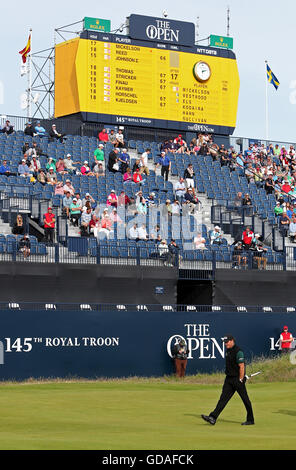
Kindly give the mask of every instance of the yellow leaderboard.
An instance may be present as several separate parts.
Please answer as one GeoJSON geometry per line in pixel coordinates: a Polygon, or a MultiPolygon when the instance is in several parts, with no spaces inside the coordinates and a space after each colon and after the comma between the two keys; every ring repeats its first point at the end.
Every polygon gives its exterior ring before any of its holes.
{"type": "Polygon", "coordinates": [[[114,116],[113,122],[121,122],[119,117],[127,117],[147,119],[159,126],[164,120],[173,123],[186,123],[189,130],[195,124],[207,126],[219,126],[235,128],[239,89],[239,80],[236,59],[217,56],[128,44],[78,38],[56,46],[55,79],[55,116],[58,117],[76,113],[88,113],[101,116],[103,120],[110,116],[114,116]]]}

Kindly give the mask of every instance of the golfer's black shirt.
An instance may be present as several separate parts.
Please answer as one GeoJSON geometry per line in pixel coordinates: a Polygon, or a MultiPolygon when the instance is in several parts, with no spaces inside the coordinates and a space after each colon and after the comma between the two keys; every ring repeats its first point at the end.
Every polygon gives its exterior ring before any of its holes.
{"type": "Polygon", "coordinates": [[[225,373],[227,377],[239,377],[239,364],[245,362],[244,359],[244,355],[242,350],[236,345],[235,345],[231,348],[226,350],[225,359],[226,357],[226,366],[225,373]]]}

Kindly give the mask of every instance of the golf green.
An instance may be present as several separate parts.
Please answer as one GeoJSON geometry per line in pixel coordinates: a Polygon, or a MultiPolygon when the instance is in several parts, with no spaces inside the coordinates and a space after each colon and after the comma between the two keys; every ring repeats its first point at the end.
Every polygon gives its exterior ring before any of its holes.
{"type": "Polygon", "coordinates": [[[21,384],[2,384],[0,391],[0,412],[1,418],[0,449],[77,449],[134,450],[138,449],[151,450],[186,449],[190,450],[221,449],[295,449],[295,422],[296,418],[295,395],[295,382],[250,384],[248,388],[249,396],[253,404],[256,426],[240,426],[246,417],[245,409],[239,397],[235,395],[224,410],[214,427],[206,423],[199,417],[202,413],[207,414],[214,408],[221,392],[221,385],[210,385],[188,384],[180,382],[170,383],[158,383],[140,382],[128,381],[21,384]]]}

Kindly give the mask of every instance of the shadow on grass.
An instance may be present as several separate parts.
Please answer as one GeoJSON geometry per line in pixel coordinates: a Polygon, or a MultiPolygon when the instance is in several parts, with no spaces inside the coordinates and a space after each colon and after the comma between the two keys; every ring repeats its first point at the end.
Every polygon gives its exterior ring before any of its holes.
{"type": "Polygon", "coordinates": [[[292,416],[296,416],[296,411],[294,410],[279,410],[273,413],[278,414],[282,414],[292,416]]]}

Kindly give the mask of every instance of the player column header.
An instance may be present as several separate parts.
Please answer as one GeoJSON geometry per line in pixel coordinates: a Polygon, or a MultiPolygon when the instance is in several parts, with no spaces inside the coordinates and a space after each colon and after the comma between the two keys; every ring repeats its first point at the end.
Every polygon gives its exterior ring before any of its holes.
{"type": "Polygon", "coordinates": [[[192,23],[179,21],[163,18],[152,17],[133,14],[127,18],[128,30],[128,34],[131,38],[136,39],[159,42],[163,43],[181,45],[190,47],[194,45],[195,37],[195,25],[192,23]]]}

